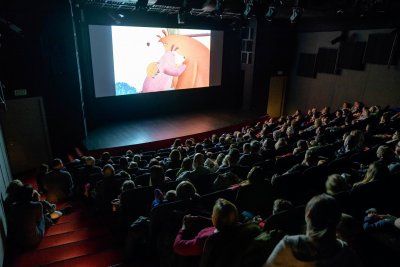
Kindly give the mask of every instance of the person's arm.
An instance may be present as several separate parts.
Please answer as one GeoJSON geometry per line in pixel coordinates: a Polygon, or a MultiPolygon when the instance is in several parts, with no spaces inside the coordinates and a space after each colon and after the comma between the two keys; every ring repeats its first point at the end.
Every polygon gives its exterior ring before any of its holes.
{"type": "Polygon", "coordinates": [[[201,232],[195,237],[192,239],[186,240],[188,239],[184,239],[185,230],[181,229],[178,233],[175,240],[173,247],[175,253],[182,256],[199,256],[202,254],[206,238],[206,236],[201,236],[200,234],[201,232]]]}

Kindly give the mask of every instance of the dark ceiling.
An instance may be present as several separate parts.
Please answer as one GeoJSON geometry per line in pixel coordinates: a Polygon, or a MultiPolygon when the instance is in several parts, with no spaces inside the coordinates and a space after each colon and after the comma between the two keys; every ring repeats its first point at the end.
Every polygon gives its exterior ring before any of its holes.
{"type": "Polygon", "coordinates": [[[252,5],[251,12],[248,17],[256,16],[259,19],[264,17],[269,7],[275,7],[274,19],[288,19],[292,13],[293,7],[299,7],[301,11],[301,19],[321,19],[328,18],[332,19],[355,18],[397,18],[400,11],[400,1],[396,0],[225,0],[221,1],[215,0],[121,0],[117,1],[107,0],[76,0],[76,2],[82,6],[86,6],[119,10],[134,11],[140,9],[147,12],[153,12],[169,14],[175,14],[184,8],[193,16],[216,17],[223,19],[239,19],[243,18],[243,13],[247,6],[252,5]],[[222,9],[216,11],[216,1],[222,3],[222,9]]]}

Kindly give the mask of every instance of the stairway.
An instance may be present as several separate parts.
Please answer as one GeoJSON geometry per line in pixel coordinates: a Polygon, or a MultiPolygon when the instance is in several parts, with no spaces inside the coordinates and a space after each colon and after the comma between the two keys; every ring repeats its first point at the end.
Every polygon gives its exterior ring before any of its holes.
{"type": "Polygon", "coordinates": [[[122,258],[122,251],[121,242],[111,233],[106,224],[101,218],[89,215],[86,207],[80,203],[66,203],[63,205],[59,205],[59,209],[66,205],[70,205],[73,207],[71,213],[63,216],[52,226],[47,229],[45,236],[37,248],[33,250],[12,255],[8,255],[6,266],[14,267],[53,266],[94,266],[103,267],[119,264],[122,258]]]}

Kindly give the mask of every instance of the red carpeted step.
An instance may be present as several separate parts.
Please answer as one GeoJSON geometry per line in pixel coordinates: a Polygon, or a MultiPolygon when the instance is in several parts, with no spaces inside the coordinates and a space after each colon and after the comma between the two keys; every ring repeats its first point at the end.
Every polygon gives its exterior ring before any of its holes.
{"type": "Polygon", "coordinates": [[[79,241],[87,240],[93,238],[99,237],[108,233],[107,229],[102,226],[98,226],[100,227],[96,227],[84,228],[76,231],[65,233],[60,234],[44,237],[37,249],[43,249],[51,247],[56,246],[62,245],[79,241]]]}
{"type": "Polygon", "coordinates": [[[87,218],[89,219],[68,222],[56,224],[52,226],[46,231],[45,236],[45,237],[64,233],[75,231],[79,229],[85,228],[98,224],[98,222],[93,218],[87,218]]]}
{"type": "Polygon", "coordinates": [[[72,243],[64,245],[52,247],[45,249],[32,251],[20,256],[13,262],[12,266],[20,266],[29,267],[47,265],[53,263],[91,254],[95,254],[108,248],[114,246],[112,238],[109,235],[104,237],[98,238],[77,242],[72,243]]]}
{"type": "Polygon", "coordinates": [[[43,266],[50,267],[72,267],[70,266],[79,267],[86,267],[90,266],[103,267],[107,267],[121,262],[122,258],[122,253],[121,249],[118,248],[108,249],[95,254],[87,255],[66,260],[53,263],[48,265],[43,266]]]}
{"type": "Polygon", "coordinates": [[[55,224],[59,224],[76,221],[85,220],[90,220],[90,215],[87,214],[82,212],[83,211],[78,211],[68,214],[64,215],[57,220],[55,224]]]}

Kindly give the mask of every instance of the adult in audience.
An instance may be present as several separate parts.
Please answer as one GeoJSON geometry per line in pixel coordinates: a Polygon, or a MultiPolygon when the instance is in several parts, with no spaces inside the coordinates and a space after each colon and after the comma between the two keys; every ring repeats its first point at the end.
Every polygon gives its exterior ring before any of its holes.
{"type": "Polygon", "coordinates": [[[242,211],[250,212],[254,215],[266,215],[271,212],[272,196],[272,191],[270,182],[265,179],[266,178],[261,167],[255,165],[250,171],[247,176],[247,180],[248,184],[242,186],[239,190],[236,197],[236,201],[238,208],[242,211]]]}
{"type": "Polygon", "coordinates": [[[12,207],[10,211],[10,223],[9,225],[10,229],[9,235],[12,243],[21,248],[31,248],[37,246],[40,242],[44,235],[45,227],[45,222],[43,214],[43,208],[41,203],[32,201],[33,189],[31,186],[26,184],[18,189],[16,203],[12,207]]]}
{"type": "Polygon", "coordinates": [[[293,266],[302,266],[306,267],[310,266],[350,266],[362,266],[356,254],[348,247],[346,243],[340,240],[336,239],[336,228],[341,218],[341,214],[338,206],[334,198],[326,194],[322,194],[314,197],[308,202],[305,211],[305,217],[307,228],[306,235],[285,236],[278,244],[264,265],[264,267],[293,266]]]}
{"type": "Polygon", "coordinates": [[[244,144],[243,144],[242,148],[243,154],[242,152],[241,156],[245,155],[249,155],[251,152],[251,148],[250,143],[246,143],[244,144]]]}
{"type": "Polygon", "coordinates": [[[230,202],[224,199],[218,199],[215,204],[213,208],[212,216],[211,220],[213,225],[202,230],[193,238],[189,239],[185,238],[186,233],[190,230],[191,226],[197,221],[205,219],[203,217],[195,216],[188,215],[184,216],[182,226],[175,239],[173,247],[175,253],[182,256],[199,256],[203,254],[204,246],[208,238],[216,232],[225,231],[237,225],[238,223],[238,213],[236,207],[230,202]]]}
{"type": "Polygon", "coordinates": [[[6,193],[7,195],[5,200],[4,203],[6,213],[7,215],[7,212],[12,206],[14,204],[17,202],[18,192],[18,190],[22,188],[23,187],[23,183],[18,179],[14,179],[16,180],[12,180],[8,185],[6,189],[6,193]]]}
{"type": "Polygon", "coordinates": [[[361,181],[354,184],[353,187],[361,186],[370,182],[377,181],[386,181],[389,175],[389,171],[387,167],[384,165],[378,162],[374,162],[369,165],[367,172],[364,177],[361,181]]]}
{"type": "Polygon", "coordinates": [[[343,147],[339,149],[339,150],[335,152],[336,158],[343,158],[351,155],[359,151],[358,146],[358,142],[357,137],[353,136],[355,135],[347,134],[344,140],[343,147]]]}
{"type": "Polygon", "coordinates": [[[317,166],[318,162],[318,159],[317,148],[309,148],[306,152],[304,158],[304,159],[301,163],[297,164],[296,164],[285,173],[283,174],[288,174],[298,172],[300,173],[307,169],[311,167],[317,166]]]}
{"type": "Polygon", "coordinates": [[[111,158],[111,154],[108,152],[103,152],[98,165],[99,165],[99,167],[103,168],[106,164],[110,164],[111,163],[112,165],[111,158]]]}
{"type": "Polygon", "coordinates": [[[181,154],[179,150],[177,149],[173,149],[170,153],[168,158],[165,160],[164,161],[164,165],[166,170],[180,168],[182,162],[181,158],[181,154]]]}
{"type": "Polygon", "coordinates": [[[395,153],[389,146],[385,145],[380,145],[382,146],[379,146],[376,153],[378,160],[378,162],[388,167],[390,173],[395,173],[396,171],[395,165],[399,163],[396,160],[395,153]]]}
{"type": "Polygon", "coordinates": [[[47,200],[52,203],[56,203],[60,201],[64,201],[72,196],[73,188],[73,183],[72,178],[70,173],[64,170],[64,166],[62,160],[57,158],[52,161],[51,166],[51,171],[44,177],[43,184],[44,189],[47,191],[47,200]]]}
{"type": "Polygon", "coordinates": [[[251,153],[242,155],[239,160],[239,164],[243,166],[251,166],[255,164],[256,163],[263,161],[263,157],[261,156],[260,151],[261,145],[259,141],[253,140],[250,144],[251,149],[251,153]]]}
{"type": "Polygon", "coordinates": [[[187,157],[182,160],[182,161],[180,170],[178,171],[176,177],[178,177],[182,174],[188,171],[191,171],[192,170],[192,166],[193,162],[191,158],[187,157]]]}
{"type": "Polygon", "coordinates": [[[306,140],[298,140],[296,144],[297,145],[293,150],[292,154],[295,155],[297,155],[303,152],[306,152],[308,148],[308,144],[306,140]]]}
{"type": "Polygon", "coordinates": [[[163,184],[167,181],[167,177],[166,179],[165,174],[163,167],[159,165],[155,165],[151,167],[150,168],[150,183],[149,185],[157,188],[159,186],[163,184]]]}
{"type": "Polygon", "coordinates": [[[178,137],[176,140],[175,138],[173,145],[172,144],[171,149],[179,149],[177,148],[182,146],[182,145],[181,141],[178,137]]]}
{"type": "Polygon", "coordinates": [[[255,224],[251,223],[241,224],[238,223],[238,214],[236,207],[228,201],[222,199],[218,199],[215,206],[214,205],[212,220],[213,224],[216,229],[215,233],[210,235],[210,236],[205,243],[200,263],[200,267],[235,266],[246,256],[245,252],[256,236],[258,236],[261,232],[260,228],[255,224]]]}
{"type": "Polygon", "coordinates": [[[328,194],[333,195],[337,194],[341,192],[349,191],[351,189],[350,188],[346,181],[344,177],[338,174],[330,174],[327,179],[325,185],[327,195],[328,194]]]}
{"type": "Polygon", "coordinates": [[[176,180],[179,181],[183,181],[188,180],[194,183],[196,183],[198,180],[206,175],[210,174],[210,170],[204,166],[205,158],[203,154],[198,153],[194,155],[193,162],[193,170],[191,171],[187,171],[181,174],[176,180]]]}
{"type": "Polygon", "coordinates": [[[200,197],[197,193],[197,191],[195,187],[191,182],[187,181],[183,181],[178,184],[175,191],[176,193],[176,200],[185,200],[192,199],[200,197]]]}

